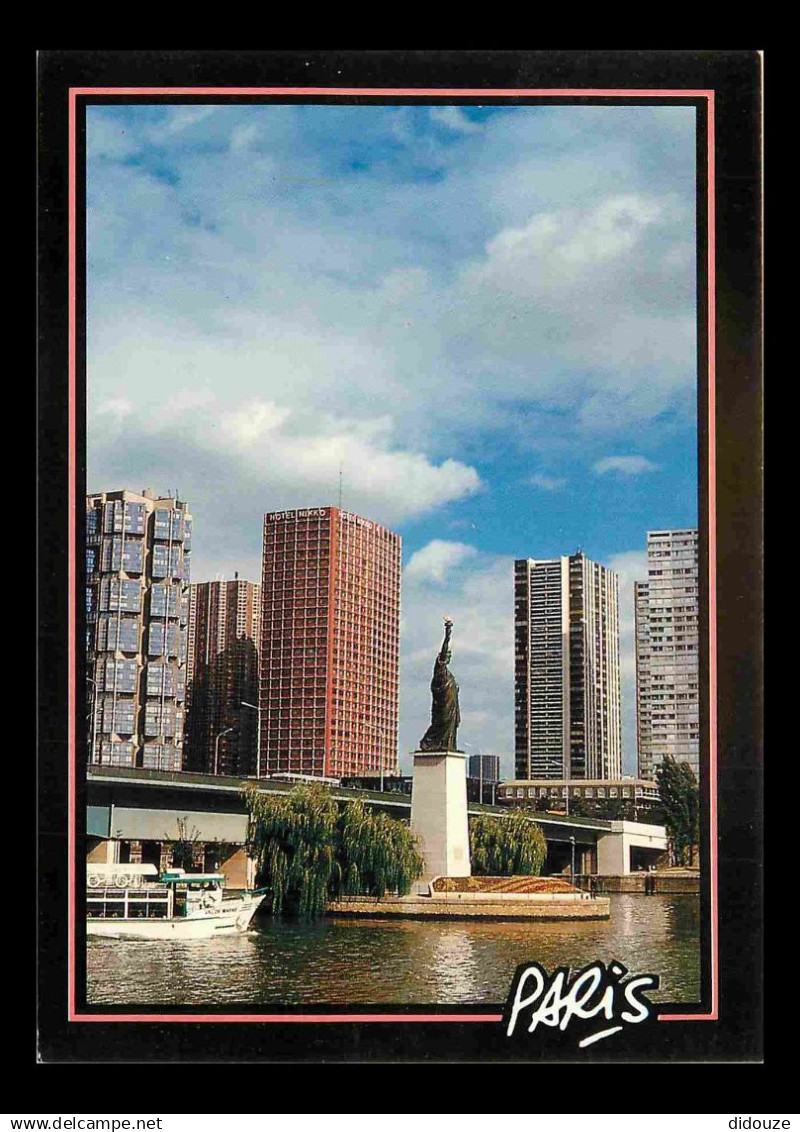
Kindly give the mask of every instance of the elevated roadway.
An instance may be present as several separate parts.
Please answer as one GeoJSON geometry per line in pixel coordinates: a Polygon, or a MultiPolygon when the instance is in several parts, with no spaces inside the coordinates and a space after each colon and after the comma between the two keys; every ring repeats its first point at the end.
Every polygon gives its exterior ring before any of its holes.
{"type": "MultiPolygon", "coordinates": [[[[179,839],[180,827],[191,831],[197,843],[222,842],[243,846],[247,837],[247,812],[243,795],[244,786],[255,783],[263,795],[286,795],[296,784],[271,778],[258,780],[194,773],[93,766],[86,769],[86,833],[90,846],[100,841],[127,842],[161,842],[179,839]]],[[[576,871],[619,875],[630,871],[631,847],[637,846],[640,861],[651,850],[654,860],[667,848],[664,827],[592,818],[531,813],[529,818],[541,827],[548,844],[548,859],[545,870],[555,872],[569,866],[574,843],[576,871]]],[[[343,802],[360,797],[369,805],[406,819],[410,816],[411,795],[331,786],[332,797],[343,802]]],[[[509,808],[469,802],[467,813],[509,817],[509,808]]]]}

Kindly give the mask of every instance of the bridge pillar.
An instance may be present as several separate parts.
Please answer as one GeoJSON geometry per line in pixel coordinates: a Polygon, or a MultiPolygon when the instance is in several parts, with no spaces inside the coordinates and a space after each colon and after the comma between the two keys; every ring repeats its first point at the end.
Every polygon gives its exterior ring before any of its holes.
{"type": "Polygon", "coordinates": [[[662,826],[620,820],[611,822],[610,832],[599,835],[597,846],[597,871],[599,875],[628,875],[631,871],[631,848],[635,847],[646,851],[654,862],[667,848],[666,829],[662,826]]]}

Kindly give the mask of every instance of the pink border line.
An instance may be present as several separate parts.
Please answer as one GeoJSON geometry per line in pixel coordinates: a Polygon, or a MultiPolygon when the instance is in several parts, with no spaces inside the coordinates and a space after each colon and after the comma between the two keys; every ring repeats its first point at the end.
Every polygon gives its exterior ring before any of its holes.
{"type": "Polygon", "coordinates": [[[716,523],[716,444],[715,373],[716,338],[715,311],[715,139],[714,94],[710,92],[708,101],[707,178],[708,247],[707,255],[708,318],[708,415],[707,419],[708,441],[708,553],[709,651],[709,802],[711,939],[710,943],[712,980],[710,1013],[701,1015],[667,1014],[658,1016],[660,1021],[718,1020],[718,848],[717,825],[717,616],[716,564],[717,556],[716,523]]]}
{"type": "Polygon", "coordinates": [[[69,223],[68,248],[68,450],[68,644],[69,656],[68,679],[68,969],[68,1019],[75,1019],[75,855],[77,847],[75,803],[76,745],[76,675],[75,671],[76,641],[76,382],[76,105],[74,97],[70,91],[69,110],[69,144],[68,195],[69,223]]]}
{"type": "Polygon", "coordinates": [[[551,88],[547,89],[304,87],[73,87],[69,89],[68,188],[69,221],[68,318],[68,493],[68,646],[70,655],[68,678],[68,1022],[248,1022],[252,1023],[357,1022],[502,1022],[502,1014],[271,1014],[176,1014],[80,1014],[76,1012],[75,963],[76,804],[75,797],[77,745],[75,692],[76,602],[76,263],[76,100],[78,96],[269,96],[380,96],[388,99],[400,97],[600,97],[703,98],[707,99],[708,329],[708,459],[709,729],[709,825],[711,920],[711,1008],[708,1014],[661,1014],[658,1021],[713,1021],[718,1019],[718,860],[717,837],[717,663],[715,361],[715,240],[714,91],[710,89],[645,89],[551,88]]]}

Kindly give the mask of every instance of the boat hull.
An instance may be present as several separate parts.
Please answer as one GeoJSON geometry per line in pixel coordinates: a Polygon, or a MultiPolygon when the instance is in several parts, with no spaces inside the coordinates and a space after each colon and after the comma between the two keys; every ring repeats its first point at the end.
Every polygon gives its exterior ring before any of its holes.
{"type": "Polygon", "coordinates": [[[216,936],[241,934],[247,931],[255,911],[265,897],[259,895],[228,903],[220,910],[213,909],[204,914],[190,917],[155,918],[88,918],[87,923],[87,935],[96,937],[163,940],[168,939],[183,940],[209,938],[216,936]]]}

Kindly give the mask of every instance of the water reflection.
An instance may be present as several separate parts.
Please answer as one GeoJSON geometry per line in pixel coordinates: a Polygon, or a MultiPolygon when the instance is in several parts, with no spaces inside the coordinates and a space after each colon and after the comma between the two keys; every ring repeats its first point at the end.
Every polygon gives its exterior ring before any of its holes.
{"type": "Polygon", "coordinates": [[[430,967],[433,980],[434,996],[431,1001],[440,1003],[477,1001],[480,995],[480,975],[478,962],[475,955],[475,946],[472,935],[461,925],[455,928],[452,924],[442,923],[443,930],[435,941],[430,967]]]}
{"type": "Polygon", "coordinates": [[[87,951],[88,995],[90,1003],[167,1005],[252,1003],[265,1005],[316,1004],[475,1004],[504,1002],[516,965],[534,959],[550,970],[556,965],[582,966],[595,959],[622,961],[631,971],[659,973],[662,985],[656,999],[689,1002],[699,998],[699,900],[691,896],[613,895],[610,922],[535,923],[457,922],[397,920],[325,920],[312,924],[265,919],[246,935],[185,942],[118,941],[92,938],[87,951]]]}

